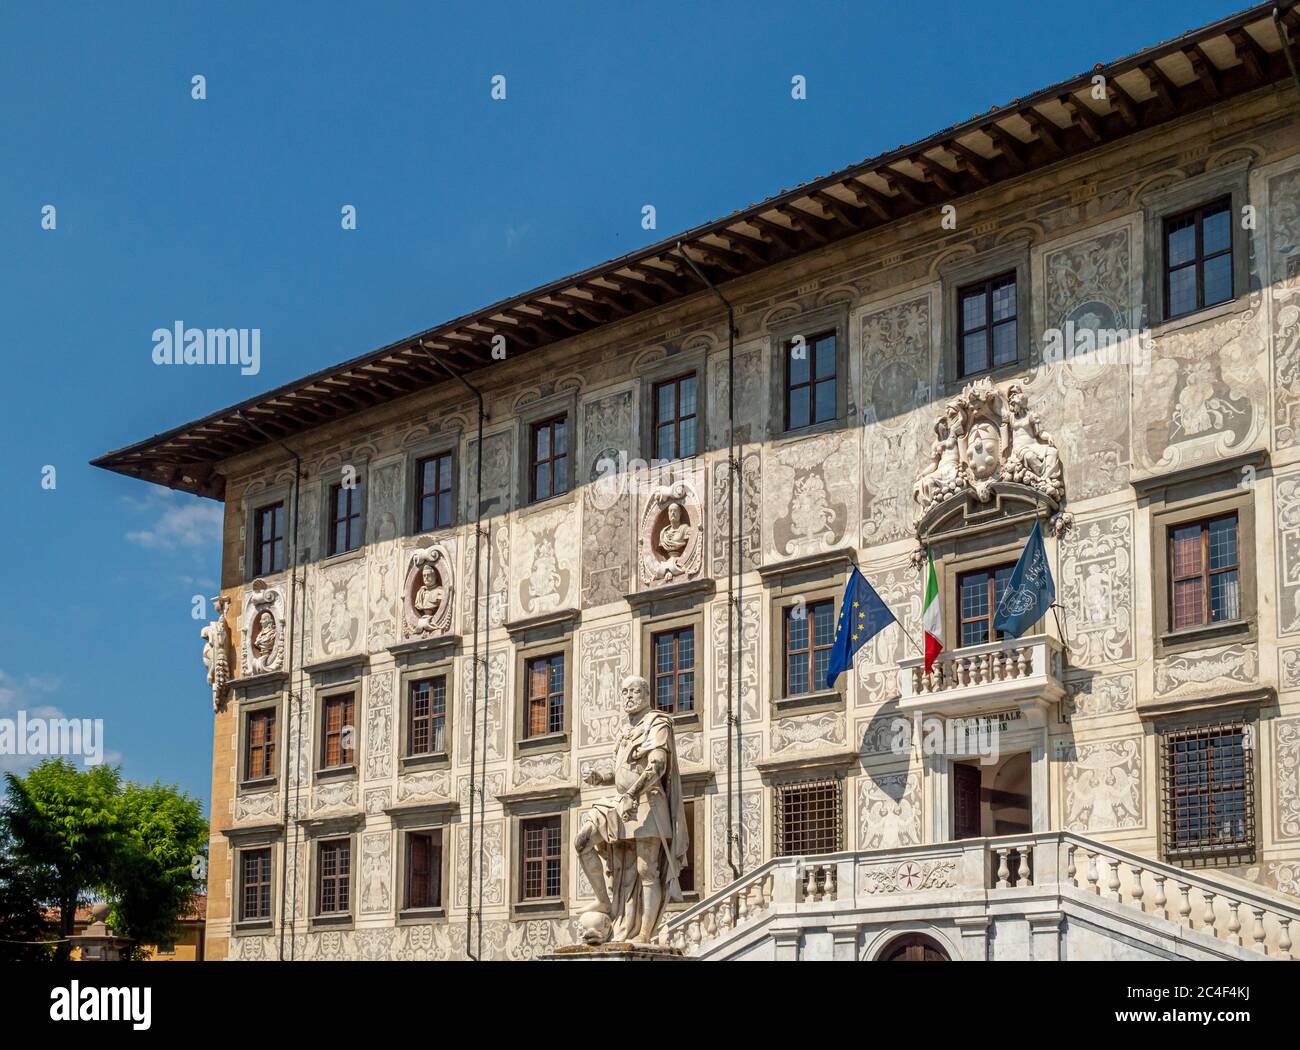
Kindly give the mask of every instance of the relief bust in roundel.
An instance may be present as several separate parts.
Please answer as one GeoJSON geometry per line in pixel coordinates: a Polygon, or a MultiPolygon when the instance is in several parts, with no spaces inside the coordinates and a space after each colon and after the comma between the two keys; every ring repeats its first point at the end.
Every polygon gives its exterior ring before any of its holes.
{"type": "Polygon", "coordinates": [[[404,638],[429,638],[450,633],[454,594],[454,584],[451,557],[443,545],[435,543],[412,551],[409,556],[403,586],[403,605],[402,628],[404,638]]]}

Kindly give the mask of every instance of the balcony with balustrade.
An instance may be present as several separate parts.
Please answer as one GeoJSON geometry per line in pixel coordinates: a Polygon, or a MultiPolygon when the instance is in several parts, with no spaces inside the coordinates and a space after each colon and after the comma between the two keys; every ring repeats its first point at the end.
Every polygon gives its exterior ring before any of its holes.
{"type": "Polygon", "coordinates": [[[1040,634],[976,645],[940,653],[928,675],[924,671],[924,660],[920,657],[904,660],[900,664],[900,709],[961,717],[1018,707],[1040,707],[1059,701],[1065,694],[1063,680],[1064,656],[1061,644],[1049,635],[1040,634]]]}

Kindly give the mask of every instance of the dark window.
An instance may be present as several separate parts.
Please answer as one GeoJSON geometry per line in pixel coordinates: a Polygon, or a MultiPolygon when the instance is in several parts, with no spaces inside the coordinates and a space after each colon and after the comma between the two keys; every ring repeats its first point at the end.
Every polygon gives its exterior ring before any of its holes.
{"type": "Polygon", "coordinates": [[[982,644],[1003,637],[1002,633],[994,630],[993,622],[998,604],[1014,569],[1014,565],[963,574],[958,577],[960,641],[960,647],[982,644]]]}
{"type": "Polygon", "coordinates": [[[527,660],[526,664],[527,702],[525,737],[533,737],[550,733],[562,733],[564,726],[564,653],[527,660]]]}
{"type": "Polygon", "coordinates": [[[693,861],[697,838],[696,823],[695,825],[696,804],[695,800],[685,800],[683,804],[686,830],[689,836],[688,846],[678,878],[679,886],[683,893],[691,893],[695,891],[696,887],[694,875],[695,869],[693,861]]]}
{"type": "Polygon", "coordinates": [[[350,485],[336,484],[330,487],[331,534],[329,544],[329,555],[341,554],[357,549],[361,544],[361,487],[358,481],[350,485]]]}
{"type": "Polygon", "coordinates": [[[690,626],[653,635],[652,641],[654,668],[654,694],[656,708],[670,712],[689,712],[694,710],[695,660],[695,643],[694,628],[690,626]]]}
{"type": "Polygon", "coordinates": [[[452,483],[452,453],[445,453],[421,459],[416,463],[417,497],[417,510],[416,514],[417,530],[422,531],[446,527],[453,524],[452,483]]]}
{"type": "Polygon", "coordinates": [[[1017,285],[1015,272],[1010,272],[958,290],[958,315],[960,375],[963,377],[1013,363],[1017,360],[1017,285]]]}
{"type": "Polygon", "coordinates": [[[248,713],[246,727],[245,778],[251,780],[273,777],[275,772],[274,760],[276,729],[276,714],[274,709],[267,709],[248,713]]]}
{"type": "Polygon", "coordinates": [[[833,601],[828,599],[801,606],[789,606],[784,611],[785,674],[784,695],[788,697],[818,691],[824,683],[835,635],[835,627],[833,601]]]}
{"type": "Polygon", "coordinates": [[[842,848],[842,791],[839,779],[826,779],[778,786],[777,791],[777,855],[803,855],[836,852],[842,848]]]}
{"type": "Polygon", "coordinates": [[[532,501],[539,501],[568,491],[568,445],[566,417],[562,416],[550,420],[534,424],[531,429],[530,454],[530,493],[532,501]]]}
{"type": "Polygon", "coordinates": [[[1165,319],[1175,318],[1233,299],[1232,248],[1232,228],[1230,199],[1226,198],[1164,219],[1165,319]]]}
{"type": "Polygon", "coordinates": [[[561,817],[556,816],[543,818],[523,820],[520,825],[522,861],[521,897],[524,901],[560,897],[562,893],[561,880],[561,817]]]}
{"type": "Polygon", "coordinates": [[[323,769],[352,765],[354,756],[355,733],[354,722],[354,694],[347,694],[328,698],[324,701],[321,761],[323,769]]]}
{"type": "Polygon", "coordinates": [[[1169,528],[1170,622],[1174,630],[1240,619],[1239,559],[1237,514],[1232,514],[1169,528]]]}
{"type": "Polygon", "coordinates": [[[254,560],[255,574],[263,576],[284,570],[285,564],[284,524],[284,505],[282,501],[259,509],[255,512],[254,527],[254,560]]]}
{"type": "Polygon", "coordinates": [[[271,852],[270,848],[240,851],[240,910],[239,917],[241,921],[271,918],[271,852]]]}
{"type": "Polygon", "coordinates": [[[1252,861],[1255,842],[1254,811],[1253,749],[1254,723],[1235,721],[1168,732],[1160,737],[1163,761],[1165,846],[1168,859],[1189,860],[1210,856],[1231,856],[1252,861]]]}
{"type": "Polygon", "coordinates": [[[785,424],[787,430],[795,430],[835,419],[837,414],[837,368],[836,333],[832,331],[812,336],[803,343],[792,341],[785,347],[785,424]]]}
{"type": "Polygon", "coordinates": [[[410,682],[408,697],[408,715],[407,755],[412,756],[445,753],[446,697],[446,680],[444,676],[410,682]]]}
{"type": "Polygon", "coordinates": [[[697,450],[697,378],[694,373],[656,384],[654,388],[655,418],[655,459],[674,459],[694,456],[697,450]]]}
{"type": "Polygon", "coordinates": [[[341,839],[321,842],[318,851],[318,880],[317,913],[321,915],[347,913],[350,909],[350,839],[341,839]]]}
{"type": "Polygon", "coordinates": [[[429,908],[438,908],[442,906],[441,881],[442,857],[442,831],[438,830],[408,832],[406,843],[406,876],[405,907],[410,909],[429,908]]]}

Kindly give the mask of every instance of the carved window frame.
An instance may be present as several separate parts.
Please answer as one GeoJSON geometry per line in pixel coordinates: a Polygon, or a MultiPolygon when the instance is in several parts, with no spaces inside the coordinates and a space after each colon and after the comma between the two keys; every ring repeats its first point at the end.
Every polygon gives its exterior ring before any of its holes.
{"type": "Polygon", "coordinates": [[[448,899],[453,888],[450,882],[451,868],[451,824],[444,819],[423,819],[397,821],[393,827],[397,837],[397,862],[394,899],[397,926],[445,923],[449,914],[448,899]],[[415,908],[407,904],[409,889],[409,835],[437,832],[441,839],[439,867],[440,871],[440,903],[436,906],[415,908]]]}
{"type": "Polygon", "coordinates": [[[984,377],[997,384],[1022,372],[1030,364],[1031,330],[1033,323],[1033,306],[1031,246],[1026,239],[947,264],[940,269],[942,307],[941,372],[941,388],[945,396],[957,395],[967,384],[984,377]],[[961,290],[1008,273],[1014,273],[1016,285],[1016,357],[1014,361],[981,371],[962,375],[961,362],[959,300],[961,290]]]}
{"type": "Polygon", "coordinates": [[[278,898],[277,887],[284,876],[284,854],[281,830],[277,827],[243,831],[236,829],[228,830],[228,854],[230,858],[231,916],[231,937],[263,935],[274,927],[278,919],[278,898]],[[242,853],[270,849],[271,871],[270,916],[263,918],[245,920],[241,918],[242,900],[242,853]]]}
{"type": "Polygon", "coordinates": [[[540,631],[537,636],[517,643],[515,649],[515,695],[517,699],[513,721],[514,753],[519,756],[571,750],[572,742],[572,724],[575,693],[573,686],[577,668],[574,661],[573,628],[567,625],[559,629],[540,631]],[[527,732],[528,708],[528,683],[527,668],[530,660],[555,655],[564,655],[563,727],[562,731],[529,736],[527,732]]]}
{"type": "Polygon", "coordinates": [[[292,483],[282,482],[243,499],[244,534],[243,569],[245,582],[261,579],[275,581],[288,576],[293,566],[293,554],[299,554],[299,560],[303,560],[294,535],[294,516],[295,506],[292,483]],[[276,503],[283,503],[285,518],[284,524],[285,562],[284,567],[273,573],[262,575],[258,571],[256,541],[257,513],[276,503]]]}
{"type": "Polygon", "coordinates": [[[531,510],[545,508],[557,508],[574,502],[585,481],[579,474],[579,465],[583,463],[582,432],[578,410],[578,391],[574,388],[529,403],[516,411],[516,473],[515,510],[531,510]],[[569,482],[567,490],[538,500],[532,498],[532,438],[534,425],[562,416],[567,420],[568,440],[569,482]]]}
{"type": "Polygon", "coordinates": [[[280,695],[276,694],[252,700],[241,701],[238,705],[238,725],[236,745],[237,792],[242,795],[259,792],[276,786],[280,781],[281,772],[284,768],[286,753],[284,742],[284,720],[280,695]],[[252,716],[270,711],[273,719],[274,742],[272,772],[269,776],[250,778],[248,769],[249,725],[252,716]]]}
{"type": "Polygon", "coordinates": [[[364,680],[363,675],[357,674],[347,679],[316,686],[313,707],[312,766],[314,781],[359,778],[363,751],[362,731],[365,717],[364,680]],[[353,716],[354,738],[352,763],[331,767],[324,766],[324,715],[327,701],[340,697],[350,693],[353,698],[353,716]]]}
{"type": "Polygon", "coordinates": [[[767,332],[769,343],[769,401],[768,440],[779,442],[835,431],[848,426],[851,401],[850,396],[850,303],[844,302],[807,310],[768,325],[767,332]],[[809,337],[834,330],[836,342],[836,413],[832,419],[798,428],[786,429],[787,373],[787,354],[789,345],[797,335],[809,337]]]}
{"type": "Polygon", "coordinates": [[[1140,197],[1144,224],[1143,293],[1146,310],[1145,323],[1154,337],[1244,310],[1249,306],[1249,262],[1253,231],[1242,229],[1240,223],[1243,208],[1250,203],[1249,184],[1250,162],[1242,160],[1145,193],[1140,197]],[[1233,297],[1226,302],[1199,309],[1175,318],[1166,318],[1164,227],[1167,219],[1225,197],[1229,198],[1232,235],[1232,263],[1233,297]]]}
{"type": "MultiPolygon", "coordinates": [[[[402,532],[406,536],[439,535],[456,530],[464,521],[465,512],[462,506],[462,472],[461,433],[448,431],[404,449],[403,478],[404,482],[402,532]],[[449,524],[426,530],[419,528],[420,462],[440,455],[449,455],[451,459],[451,492],[452,520],[449,524]]],[[[474,491],[472,476],[465,487],[468,492],[474,491]]],[[[475,465],[471,461],[470,471],[475,465]]]]}
{"type": "Polygon", "coordinates": [[[357,897],[360,882],[359,875],[359,836],[355,830],[343,832],[332,829],[322,831],[309,837],[309,874],[308,891],[310,895],[308,906],[311,929],[352,929],[358,912],[357,897]],[[321,849],[324,845],[344,841],[349,843],[348,910],[325,913],[319,912],[321,867],[321,849]]]}
{"type": "Polygon", "coordinates": [[[657,634],[693,627],[695,638],[695,702],[693,710],[686,712],[668,712],[676,731],[696,731],[703,727],[704,698],[707,693],[704,607],[696,607],[645,617],[640,625],[640,674],[649,684],[652,710],[658,710],[654,705],[655,672],[653,640],[657,634]]]}
{"type": "Polygon", "coordinates": [[[569,916],[568,904],[571,894],[570,879],[572,875],[571,859],[574,854],[570,845],[570,807],[558,808],[552,799],[543,799],[532,803],[518,803],[511,807],[510,824],[510,918],[514,921],[541,918],[569,916]],[[560,897],[524,900],[523,824],[530,821],[556,818],[560,820],[560,897]]]}
{"type": "Polygon", "coordinates": [[[430,768],[445,768],[452,764],[455,745],[454,722],[457,698],[455,667],[451,653],[447,653],[435,660],[419,662],[412,661],[399,667],[399,684],[400,694],[398,708],[401,722],[398,733],[399,745],[398,769],[403,773],[430,768]],[[442,676],[446,682],[446,707],[444,717],[444,751],[418,755],[408,755],[410,696],[410,687],[413,683],[442,676]]]}
{"type": "Polygon", "coordinates": [[[707,453],[709,391],[708,358],[706,347],[700,347],[672,354],[638,370],[638,387],[637,398],[640,414],[640,457],[649,464],[655,460],[656,413],[655,390],[658,384],[693,374],[696,378],[697,401],[696,408],[696,452],[691,456],[676,456],[670,462],[693,462],[707,453]]]}
{"type": "Polygon", "coordinates": [[[1259,640],[1254,488],[1266,474],[1261,466],[1254,485],[1242,487],[1241,467],[1249,461],[1259,462],[1263,457],[1247,456],[1226,463],[1222,461],[1183,474],[1180,478],[1141,483],[1138,487],[1139,495],[1149,508],[1150,530],[1150,562],[1152,569],[1152,640],[1154,656],[1160,658],[1214,646],[1237,643],[1250,644],[1259,640]],[[1237,517],[1239,616],[1234,620],[1173,630],[1170,594],[1169,535],[1174,527],[1234,513],[1237,517]]]}
{"type": "Polygon", "coordinates": [[[350,463],[342,464],[322,471],[318,478],[320,485],[318,494],[319,508],[317,535],[314,539],[319,545],[320,555],[317,560],[321,565],[332,565],[364,557],[366,551],[369,522],[370,474],[368,457],[350,463]],[[359,523],[360,543],[354,549],[332,553],[333,510],[331,497],[334,486],[340,484],[345,464],[355,467],[360,491],[360,519],[359,523]]]}
{"type": "Polygon", "coordinates": [[[847,701],[847,681],[853,677],[849,671],[841,675],[832,690],[819,686],[808,693],[784,696],[785,670],[785,610],[803,598],[807,607],[821,600],[831,600],[833,617],[837,615],[838,605],[842,595],[844,572],[840,561],[827,568],[816,570],[812,573],[776,577],[766,585],[769,614],[768,642],[769,704],[770,717],[784,717],[793,714],[806,714],[845,709],[847,701]]]}

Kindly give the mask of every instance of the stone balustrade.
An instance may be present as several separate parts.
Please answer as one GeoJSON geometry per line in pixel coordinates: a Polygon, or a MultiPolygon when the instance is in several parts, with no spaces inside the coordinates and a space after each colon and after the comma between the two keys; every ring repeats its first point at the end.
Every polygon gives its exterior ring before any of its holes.
{"type": "Polygon", "coordinates": [[[773,859],[711,897],[670,916],[659,934],[660,942],[693,954],[706,954],[727,937],[740,936],[779,919],[783,927],[806,920],[815,926],[849,922],[869,924],[873,916],[928,901],[970,909],[995,907],[1004,915],[1006,903],[1023,902],[1026,915],[1081,905],[1092,923],[1104,923],[1105,912],[1117,906],[1127,929],[1140,929],[1142,914],[1154,921],[1153,939],[1192,941],[1204,957],[1293,959],[1292,921],[1300,922],[1300,904],[1273,890],[1179,868],[1068,832],[1049,832],[900,847],[895,849],[773,859]]]}
{"type": "Polygon", "coordinates": [[[1045,634],[940,652],[929,674],[924,673],[924,660],[918,657],[902,661],[900,665],[900,706],[904,709],[928,708],[939,713],[967,703],[973,710],[1001,703],[1033,698],[1056,701],[1065,693],[1061,678],[1061,649],[1058,641],[1045,634]]]}

